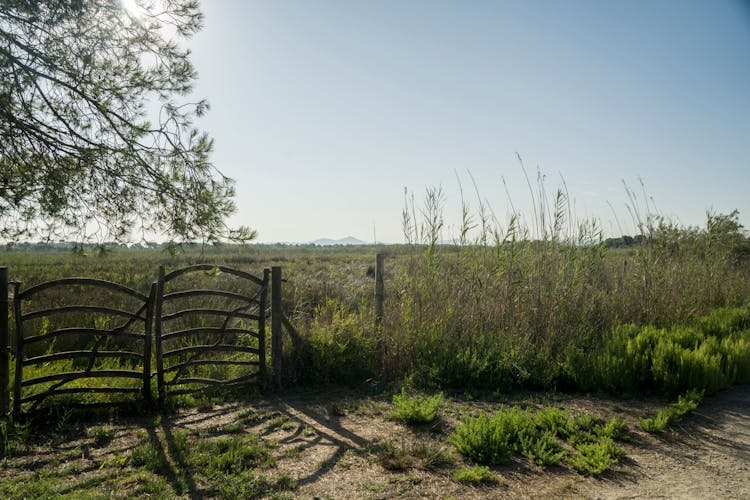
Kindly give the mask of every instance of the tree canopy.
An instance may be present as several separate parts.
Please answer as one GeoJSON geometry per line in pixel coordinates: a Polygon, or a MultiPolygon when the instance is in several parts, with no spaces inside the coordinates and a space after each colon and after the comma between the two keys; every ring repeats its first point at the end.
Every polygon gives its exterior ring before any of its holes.
{"type": "Polygon", "coordinates": [[[209,107],[206,101],[189,102],[196,72],[182,43],[201,28],[203,19],[197,0],[138,0],[138,9],[126,9],[120,0],[0,0],[0,238],[10,242],[37,236],[44,239],[71,237],[124,240],[158,234],[173,240],[217,241],[226,238],[250,239],[254,234],[246,229],[231,231],[224,221],[234,210],[232,181],[217,171],[208,159],[214,141],[193,124],[209,107]]]}

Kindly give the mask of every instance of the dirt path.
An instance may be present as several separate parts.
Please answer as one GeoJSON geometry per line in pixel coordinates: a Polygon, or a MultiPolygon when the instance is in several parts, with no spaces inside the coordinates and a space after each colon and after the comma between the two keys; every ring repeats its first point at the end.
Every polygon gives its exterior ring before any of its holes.
{"type": "Polygon", "coordinates": [[[588,495],[604,498],[750,498],[750,385],[730,389],[705,399],[699,409],[680,425],[660,438],[642,434],[630,451],[625,470],[608,480],[604,480],[592,487],[581,491],[588,495]]]}
{"type": "MultiPolygon", "coordinates": [[[[302,478],[297,494],[303,497],[368,498],[540,498],[580,497],[597,498],[750,498],[750,386],[736,387],[706,398],[698,410],[676,426],[656,436],[639,430],[638,419],[651,413],[664,402],[650,401],[623,401],[581,397],[566,398],[558,403],[574,411],[586,411],[608,417],[619,416],[629,421],[634,437],[626,446],[628,457],[602,478],[583,477],[567,468],[538,468],[522,459],[497,469],[504,481],[498,486],[470,487],[455,483],[448,474],[415,470],[400,474],[386,471],[354,452],[369,443],[388,439],[406,444],[415,437],[401,426],[380,418],[374,418],[369,410],[362,417],[343,411],[339,417],[324,407],[299,401],[284,402],[281,410],[303,420],[320,432],[322,442],[333,448],[315,457],[326,466],[302,478]]],[[[495,403],[471,402],[466,406],[491,410],[495,403]]],[[[312,462],[299,459],[299,465],[312,462]]]]}
{"type": "Polygon", "coordinates": [[[646,434],[638,427],[638,419],[651,414],[668,401],[642,398],[625,400],[560,394],[520,394],[476,400],[460,398],[452,403],[437,426],[414,430],[387,418],[393,408],[389,400],[334,387],[296,390],[279,396],[185,410],[169,416],[120,417],[107,424],[112,438],[105,446],[96,443],[97,432],[101,432],[102,422],[72,426],[68,434],[23,445],[11,456],[0,461],[0,491],[10,498],[44,496],[125,498],[147,496],[158,498],[213,498],[220,495],[194,467],[177,467],[180,457],[175,454],[174,436],[186,435],[189,449],[202,439],[251,434],[272,445],[275,464],[257,471],[271,478],[287,475],[295,484],[277,498],[393,499],[397,498],[750,498],[750,386],[732,388],[706,398],[700,408],[677,426],[659,435],[646,434]],[[503,405],[523,405],[527,407],[561,406],[574,413],[587,412],[606,418],[619,417],[627,421],[634,439],[623,445],[628,456],[601,478],[581,476],[568,466],[542,468],[517,455],[510,464],[493,469],[500,479],[498,483],[476,486],[456,482],[452,475],[462,462],[446,439],[462,414],[479,411],[492,411],[503,405]],[[454,455],[453,464],[427,467],[424,461],[396,470],[386,470],[377,456],[377,448],[385,442],[412,451],[420,446],[454,455]],[[134,449],[150,439],[163,445],[159,452],[168,458],[172,472],[166,474],[146,472],[132,464],[134,449]],[[149,493],[143,486],[145,480],[158,487],[158,493],[149,493]],[[39,480],[45,480],[44,489],[29,490],[39,480]]]}

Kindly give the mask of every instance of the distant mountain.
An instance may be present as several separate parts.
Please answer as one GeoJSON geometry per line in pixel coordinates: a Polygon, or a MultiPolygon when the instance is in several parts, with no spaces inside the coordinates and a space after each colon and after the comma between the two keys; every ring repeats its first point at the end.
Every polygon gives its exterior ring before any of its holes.
{"type": "Polygon", "coordinates": [[[323,238],[312,241],[310,244],[318,246],[324,246],[347,245],[366,245],[369,243],[350,236],[336,240],[327,238],[323,238]]]}

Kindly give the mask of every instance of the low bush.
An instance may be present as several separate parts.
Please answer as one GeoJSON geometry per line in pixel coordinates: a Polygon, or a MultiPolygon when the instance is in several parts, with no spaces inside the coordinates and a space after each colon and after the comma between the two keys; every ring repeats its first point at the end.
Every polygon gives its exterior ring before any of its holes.
{"type": "Polygon", "coordinates": [[[534,417],[534,421],[539,428],[550,432],[554,435],[564,438],[568,436],[570,432],[570,417],[569,412],[561,408],[549,407],[538,411],[534,417]]]}
{"type": "Polygon", "coordinates": [[[330,299],[316,308],[314,317],[309,329],[309,334],[305,339],[305,352],[301,355],[307,358],[305,377],[316,383],[327,383],[332,382],[348,384],[359,383],[366,379],[376,377],[378,372],[379,348],[378,336],[372,334],[370,326],[372,322],[366,315],[367,308],[361,307],[353,311],[337,300],[330,299]]]}
{"type": "Polygon", "coordinates": [[[538,465],[550,466],[559,464],[567,453],[553,433],[548,430],[536,436],[530,436],[523,438],[521,444],[522,450],[522,454],[538,465]]]}
{"type": "Polygon", "coordinates": [[[522,453],[524,448],[523,443],[537,439],[538,431],[532,415],[528,410],[524,410],[518,407],[511,408],[498,411],[493,417],[494,425],[502,432],[507,435],[509,444],[515,452],[522,453]]]}
{"type": "Polygon", "coordinates": [[[677,325],[669,328],[639,327],[631,324],[616,327],[603,337],[601,344],[593,353],[582,347],[570,349],[566,363],[566,373],[576,388],[589,391],[605,390],[611,392],[646,390],[657,390],[666,394],[676,394],[692,389],[702,390],[709,394],[736,383],[750,383],[750,307],[738,308],[716,308],[690,325],[677,325]]]}
{"type": "Polygon", "coordinates": [[[572,455],[568,458],[568,463],[579,473],[597,476],[602,474],[618,462],[619,459],[624,456],[624,451],[619,447],[609,438],[603,438],[599,443],[581,443],[576,446],[576,453],[572,455]]]}
{"type": "Polygon", "coordinates": [[[641,427],[648,432],[657,432],[661,431],[666,427],[678,421],[684,416],[697,408],[702,400],[703,395],[702,391],[691,390],[683,395],[679,396],[677,402],[665,408],[659,409],[654,417],[645,418],[640,420],[641,427]]]}
{"type": "Polygon", "coordinates": [[[510,442],[513,437],[507,427],[501,424],[499,420],[492,416],[483,413],[476,417],[466,419],[457,426],[455,432],[449,436],[449,441],[454,444],[460,453],[481,464],[504,464],[510,459],[512,449],[510,442]]]}
{"type": "Polygon", "coordinates": [[[617,417],[609,420],[602,428],[599,434],[603,437],[608,437],[615,440],[622,441],[629,441],[631,437],[627,427],[627,424],[624,419],[618,418],[617,417]]]}
{"type": "Polygon", "coordinates": [[[395,410],[391,416],[393,419],[401,421],[407,424],[414,425],[432,423],[437,419],[439,410],[445,403],[445,399],[443,395],[439,394],[431,396],[420,395],[408,396],[404,389],[402,392],[393,396],[393,402],[395,406],[395,410]]]}

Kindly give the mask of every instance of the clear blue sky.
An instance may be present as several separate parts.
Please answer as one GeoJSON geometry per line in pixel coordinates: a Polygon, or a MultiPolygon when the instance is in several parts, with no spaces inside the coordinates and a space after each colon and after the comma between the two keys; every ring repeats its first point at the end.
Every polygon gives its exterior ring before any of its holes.
{"type": "Polygon", "coordinates": [[[742,222],[750,227],[750,8],[747,1],[428,1],[213,0],[201,2],[206,18],[205,29],[189,42],[199,77],[194,93],[208,98],[212,110],[200,123],[215,139],[214,164],[237,182],[238,213],[230,222],[258,229],[260,242],[307,241],[321,237],[373,239],[373,225],[379,241],[400,242],[404,187],[414,191],[419,200],[426,186],[442,185],[446,194],[446,225],[454,227],[460,212],[457,173],[468,192],[468,169],[500,218],[505,219],[509,206],[501,178],[505,178],[515,207],[531,215],[528,188],[514,153],[520,153],[532,177],[538,168],[548,176],[547,189],[553,191],[565,177],[578,216],[598,216],[607,233],[619,233],[609,202],[615,209],[625,232],[633,233],[622,181],[640,189],[640,177],[662,213],[686,225],[702,225],[708,208],[722,213],[739,208],[742,222]]]}

